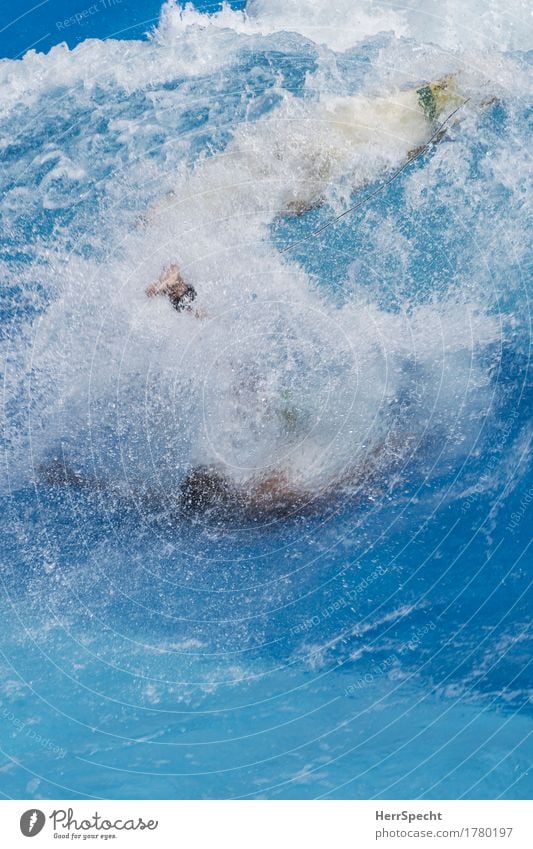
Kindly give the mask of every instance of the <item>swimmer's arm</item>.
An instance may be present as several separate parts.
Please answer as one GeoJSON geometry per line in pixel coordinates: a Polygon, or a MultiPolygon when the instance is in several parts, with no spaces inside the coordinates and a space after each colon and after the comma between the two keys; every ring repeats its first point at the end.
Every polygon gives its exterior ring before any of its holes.
{"type": "MultiPolygon", "coordinates": [[[[149,285],[145,291],[146,295],[150,298],[161,295],[168,296],[171,302],[177,302],[173,305],[179,304],[188,290],[191,291],[192,287],[189,287],[182,275],[177,264],[172,264],[165,268],[157,281],[149,285]]],[[[207,312],[202,308],[194,310],[194,316],[200,320],[207,318],[207,312]]],[[[192,291],[195,297],[194,289],[192,291]]]]}
{"type": "Polygon", "coordinates": [[[187,285],[184,280],[177,264],[171,264],[164,269],[157,281],[149,285],[145,290],[147,297],[151,298],[157,295],[163,295],[172,294],[173,291],[183,288],[187,285]]]}

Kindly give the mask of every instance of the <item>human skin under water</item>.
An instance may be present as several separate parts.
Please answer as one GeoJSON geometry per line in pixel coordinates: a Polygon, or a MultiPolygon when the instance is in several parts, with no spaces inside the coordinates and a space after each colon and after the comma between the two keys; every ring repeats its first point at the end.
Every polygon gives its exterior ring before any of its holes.
{"type": "MultiPolygon", "coordinates": [[[[286,211],[303,212],[320,199],[324,176],[334,175],[343,164],[342,157],[335,162],[332,150],[344,151],[368,143],[378,128],[402,137],[406,156],[410,154],[412,145],[425,144],[442,109],[453,108],[461,99],[457,92],[455,76],[419,88],[397,93],[391,97],[368,98],[363,96],[336,98],[321,107],[323,124],[327,126],[329,135],[328,154],[321,163],[318,183],[308,179],[303,196],[286,202],[286,211]],[[337,138],[338,145],[331,144],[332,136],[337,138]],[[362,114],[365,118],[364,124],[359,120],[362,114]]],[[[325,496],[329,497],[348,488],[354,489],[370,484],[375,469],[381,465],[386,452],[384,445],[372,458],[367,458],[311,490],[296,479],[288,469],[280,468],[252,476],[245,486],[234,483],[230,469],[199,465],[189,468],[174,499],[180,510],[189,514],[214,509],[232,510],[239,509],[254,513],[271,512],[287,513],[297,511],[325,496]]],[[[176,311],[191,313],[196,291],[185,279],[177,263],[172,263],[164,269],[158,280],[146,289],[147,298],[165,297],[176,311]]],[[[51,484],[59,483],[105,490],[105,484],[88,478],[60,463],[54,463],[43,471],[44,479],[51,484]]],[[[289,410],[286,428],[295,426],[289,410]]],[[[193,314],[197,318],[206,317],[204,311],[195,310],[193,314]]]]}
{"type": "MultiPolygon", "coordinates": [[[[459,99],[454,76],[421,87],[397,93],[392,97],[365,98],[361,96],[334,99],[322,108],[322,121],[328,126],[330,136],[344,137],[350,147],[366,144],[379,129],[402,136],[407,156],[413,154],[408,146],[426,142],[442,109],[455,105],[459,99]],[[357,120],[362,114],[365,118],[365,125],[357,120]]],[[[238,486],[232,482],[231,474],[218,467],[198,466],[190,469],[183,481],[179,497],[181,505],[186,512],[198,512],[213,508],[239,507],[249,511],[294,511],[315,500],[317,495],[298,484],[288,470],[278,469],[255,477],[245,486],[238,486]]],[[[176,310],[190,309],[188,286],[177,264],[172,264],[164,269],[158,281],[145,290],[148,297],[165,295],[176,310]]],[[[353,484],[368,477],[369,468],[358,468],[325,483],[319,494],[326,495],[349,483],[353,484]]],[[[288,202],[287,209],[295,214],[303,212],[316,201],[316,187],[306,186],[307,195],[288,202]]],[[[326,169],[327,157],[321,161],[319,177],[334,169],[332,161],[326,169]]],[[[346,144],[328,144],[329,149],[346,149],[346,144]]]]}
{"type": "Polygon", "coordinates": [[[373,486],[378,464],[371,456],[364,462],[351,469],[347,469],[341,474],[323,481],[321,486],[313,489],[301,485],[283,470],[269,472],[263,475],[258,475],[245,486],[236,486],[222,468],[200,466],[191,469],[182,483],[178,498],[180,510],[186,514],[198,514],[213,510],[219,513],[232,513],[236,510],[252,516],[271,515],[285,516],[297,513],[344,493],[353,497],[355,491],[360,492],[373,486]]]}

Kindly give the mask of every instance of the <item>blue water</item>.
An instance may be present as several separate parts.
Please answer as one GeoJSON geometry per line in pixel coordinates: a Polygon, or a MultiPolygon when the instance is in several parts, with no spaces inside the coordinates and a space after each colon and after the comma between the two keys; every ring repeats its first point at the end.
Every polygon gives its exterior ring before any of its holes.
{"type": "MultiPolygon", "coordinates": [[[[348,45],[299,31],[290,6],[275,19],[258,10],[262,31],[231,16],[223,23],[162,21],[155,41],[142,35],[159,20],[159,6],[125,0],[68,33],[68,47],[12,64],[1,97],[3,227],[2,234],[5,457],[1,513],[3,612],[0,628],[1,793],[12,798],[527,798],[531,795],[530,538],[533,479],[529,454],[532,395],[526,195],[530,114],[524,104],[528,64],[522,45],[488,46],[483,60],[470,42],[451,52],[449,38],[394,31],[396,19],[370,26],[348,45]],[[204,156],[219,163],[243,124],[256,125],[285,104],[314,102],[323,90],[332,95],[380,90],[415,79],[433,79],[466,66],[473,106],[440,142],[367,206],[293,249],[284,267],[288,282],[276,289],[280,250],[333,218],[348,200],[337,194],[299,218],[244,214],[236,171],[205,171],[232,183],[223,200],[226,218],[207,196],[192,233],[170,212],[144,230],[138,216],[171,189],[186,192],[188,174],[204,156]],[[250,363],[274,380],[295,332],[292,387],[309,385],[308,416],[342,435],[324,450],[333,467],[352,437],[343,423],[342,365],[353,354],[357,365],[356,430],[371,446],[374,433],[389,432],[398,457],[361,489],[355,485],[290,517],[179,517],[160,499],[147,497],[158,483],[170,489],[200,431],[227,457],[250,437],[245,413],[240,434],[230,430],[217,389],[227,377],[220,360],[250,363]],[[148,312],[141,289],[178,243],[197,287],[213,283],[212,314],[218,293],[250,323],[250,335],[225,315],[182,343],[193,355],[176,367],[177,318],[164,310],[148,312]],[[39,470],[58,453],[106,485],[82,488],[50,485],[39,470]],[[347,351],[332,322],[348,332],[362,314],[347,351]],[[288,293],[286,312],[275,312],[280,291],[288,293]],[[119,51],[103,40],[117,35],[127,40],[119,51]],[[325,396],[312,375],[332,379],[325,396]],[[197,388],[208,416],[198,419],[197,388]],[[319,329],[307,318],[320,305],[319,329]]],[[[52,21],[77,10],[59,2],[44,5],[3,32],[2,53],[13,58],[43,34],[40,50],[59,42],[52,21]]],[[[261,201],[265,209],[275,196],[269,182],[261,201]]]]}
{"type": "MultiPolygon", "coordinates": [[[[97,0],[93,3],[73,0],[48,0],[35,4],[23,3],[7,0],[3,6],[3,23],[0,29],[0,57],[21,58],[30,48],[44,53],[54,45],[64,42],[71,48],[89,38],[142,39],[157,26],[161,4],[158,0],[97,0]]],[[[193,5],[198,9],[207,13],[219,10],[222,4],[216,0],[198,0],[193,5]]],[[[227,4],[236,10],[244,7],[244,0],[232,0],[227,4]]]]}

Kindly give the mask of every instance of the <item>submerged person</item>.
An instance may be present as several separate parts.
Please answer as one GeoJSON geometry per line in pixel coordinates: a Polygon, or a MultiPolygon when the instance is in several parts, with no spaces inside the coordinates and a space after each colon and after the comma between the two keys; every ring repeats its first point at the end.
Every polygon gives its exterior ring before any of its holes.
{"type": "MultiPolygon", "coordinates": [[[[251,516],[288,515],[303,509],[323,498],[339,492],[344,485],[360,484],[371,476],[374,465],[367,460],[356,464],[351,471],[322,480],[320,486],[311,486],[289,469],[282,466],[258,472],[245,481],[235,481],[231,468],[222,464],[191,464],[184,474],[176,489],[164,496],[157,492],[146,493],[145,498],[152,506],[163,502],[184,515],[189,516],[213,511],[227,514],[246,513],[251,516]]],[[[71,465],[66,458],[58,456],[39,467],[39,479],[50,486],[67,486],[94,492],[114,492],[121,496],[120,488],[71,465]]],[[[166,297],[177,313],[192,312],[196,294],[194,287],[187,283],[176,264],[172,264],[163,271],[158,280],[146,289],[147,298],[166,297]]],[[[302,421],[301,411],[286,390],[279,395],[279,402],[272,410],[285,437],[293,438],[302,421]]],[[[201,313],[194,311],[195,316],[202,317],[201,313]]]]}
{"type": "MultiPolygon", "coordinates": [[[[294,514],[337,496],[372,491],[377,472],[386,464],[390,466],[392,454],[390,442],[385,439],[376,448],[356,457],[343,469],[317,476],[311,483],[300,471],[283,462],[270,464],[245,478],[234,477],[234,468],[221,462],[209,463],[191,463],[173,490],[164,494],[159,491],[146,491],[144,497],[147,504],[157,507],[162,504],[187,517],[212,512],[228,515],[248,514],[251,518],[274,516],[280,517],[294,514]]],[[[65,485],[95,492],[114,492],[121,497],[121,488],[71,465],[64,457],[57,457],[39,467],[39,478],[50,486],[65,485]]],[[[176,264],[172,264],[163,271],[158,280],[146,289],[147,298],[161,296],[167,298],[177,313],[192,312],[196,293],[194,288],[187,283],[176,264]]],[[[285,444],[295,444],[302,435],[302,428],[306,422],[305,410],[288,389],[278,394],[270,409],[272,416],[278,423],[280,437],[285,444]]],[[[252,383],[248,406],[253,412],[255,388],[252,383]]],[[[241,373],[239,388],[250,387],[241,373]]],[[[195,316],[202,317],[196,310],[195,316]]]]}
{"type": "MultiPolygon", "coordinates": [[[[353,189],[373,179],[385,168],[393,168],[409,159],[434,136],[440,122],[464,101],[458,92],[456,76],[449,76],[440,80],[387,96],[368,97],[363,95],[329,98],[319,103],[314,113],[315,124],[307,120],[292,125],[290,133],[284,136],[276,131],[276,118],[272,116],[237,130],[233,141],[227,146],[224,156],[237,155],[239,169],[245,165],[252,179],[270,186],[276,167],[293,178],[286,190],[281,189],[279,211],[299,215],[324,200],[326,188],[336,179],[349,173],[353,189]],[[271,122],[272,133],[264,132],[267,123],[271,122]]],[[[354,462],[353,467],[324,481],[311,489],[289,470],[282,468],[256,475],[246,483],[237,483],[223,466],[193,465],[186,473],[174,498],[185,513],[201,512],[213,508],[244,509],[254,513],[295,511],[320,497],[368,483],[377,469],[387,462],[387,445],[381,445],[374,455],[354,462]]],[[[195,288],[185,280],[178,265],[174,263],[165,268],[157,281],[146,288],[147,297],[165,297],[176,311],[201,318],[205,315],[192,307],[197,295],[195,288]]],[[[48,481],[95,487],[95,482],[62,466],[49,469],[48,481]]],[[[298,429],[298,409],[286,399],[277,412],[287,435],[298,429]]],[[[210,170],[217,167],[217,155],[199,163],[190,178],[209,183],[210,170]]],[[[234,190],[234,173],[230,169],[228,173],[229,189],[234,190]]]]}
{"type": "MultiPolygon", "coordinates": [[[[219,513],[231,513],[236,510],[254,516],[263,516],[271,514],[283,516],[303,510],[319,500],[339,492],[341,488],[340,480],[331,481],[321,487],[312,489],[298,484],[285,470],[258,476],[244,485],[236,485],[222,467],[213,466],[198,466],[190,469],[182,481],[178,496],[179,509],[186,515],[200,514],[212,510],[219,513]]],[[[358,475],[343,483],[360,483],[362,476],[358,475]]]]}
{"type": "MultiPolygon", "coordinates": [[[[444,109],[452,110],[463,99],[457,94],[455,77],[448,77],[418,88],[396,93],[393,97],[368,98],[361,95],[331,99],[321,106],[319,115],[321,132],[310,134],[309,145],[300,146],[299,153],[305,176],[298,185],[296,197],[286,197],[284,203],[285,210],[299,215],[322,198],[323,183],[342,171],[355,149],[372,143],[372,139],[381,134],[399,143],[403,160],[414,155],[418,146],[426,145],[444,109]]],[[[269,512],[293,512],[321,497],[368,480],[387,453],[383,445],[377,455],[355,464],[352,470],[322,482],[322,487],[310,489],[287,469],[279,469],[255,476],[246,483],[235,483],[230,471],[219,465],[210,466],[202,465],[192,466],[183,479],[178,497],[180,506],[185,512],[196,513],[214,508],[229,509],[239,508],[256,513],[269,512]]],[[[185,280],[177,264],[172,264],[164,269],[157,282],[146,289],[147,297],[164,296],[178,312],[190,312],[197,292],[185,280]]],[[[288,398],[276,410],[284,434],[290,438],[298,427],[299,412],[288,398]]],[[[363,170],[358,174],[361,180],[370,179],[372,172],[363,170]]],[[[288,153],[279,148],[278,161],[288,153]]]]}

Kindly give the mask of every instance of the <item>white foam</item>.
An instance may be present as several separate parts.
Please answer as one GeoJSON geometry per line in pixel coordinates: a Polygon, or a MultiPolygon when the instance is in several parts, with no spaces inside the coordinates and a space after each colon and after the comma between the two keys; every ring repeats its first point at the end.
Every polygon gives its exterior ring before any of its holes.
{"type": "Polygon", "coordinates": [[[460,0],[409,0],[399,3],[376,0],[335,0],[333,6],[330,0],[248,0],[245,12],[234,12],[227,5],[218,13],[211,16],[208,25],[204,16],[192,8],[180,8],[171,0],[163,6],[158,37],[167,41],[184,32],[190,25],[206,25],[222,28],[229,28],[241,33],[271,34],[277,32],[295,32],[319,44],[324,44],[336,51],[346,50],[379,33],[392,31],[396,37],[404,36],[414,38],[420,42],[431,42],[450,50],[469,48],[497,50],[529,50],[532,45],[532,22],[530,5],[524,0],[511,0],[505,3],[498,0],[471,0],[466,4],[460,0]]]}
{"type": "Polygon", "coordinates": [[[177,78],[208,74],[235,61],[239,51],[256,36],[291,32],[337,51],[346,50],[379,33],[392,33],[397,37],[415,38],[419,43],[434,43],[447,50],[459,51],[470,50],[484,51],[527,50],[533,46],[531,11],[526,0],[510,0],[504,4],[499,0],[475,0],[465,5],[461,0],[412,0],[397,4],[372,0],[337,0],[333,9],[329,0],[249,0],[245,12],[233,11],[226,5],[216,14],[206,15],[189,6],[181,8],[172,0],[162,5],[160,21],[149,42],[87,39],[72,50],[61,43],[45,55],[30,49],[21,60],[0,59],[0,114],[23,102],[31,106],[43,92],[58,87],[69,91],[113,84],[128,92],[160,85],[177,78]]]}
{"type": "MultiPolygon", "coordinates": [[[[277,124],[293,135],[295,124],[285,120],[295,102],[290,96],[277,115],[239,132],[224,153],[199,161],[192,172],[184,167],[176,177],[173,198],[154,208],[147,228],[130,231],[122,246],[123,260],[110,260],[106,266],[70,255],[60,270],[61,293],[34,330],[31,391],[39,403],[39,429],[32,424],[32,464],[38,467],[61,455],[86,476],[139,490],[173,492],[191,465],[217,465],[241,485],[268,473],[286,473],[305,490],[314,490],[368,465],[369,457],[383,467],[411,449],[427,429],[442,426],[450,409],[476,384],[482,396],[483,376],[471,368],[472,344],[485,345],[497,338],[498,324],[472,304],[445,302],[393,315],[360,295],[336,309],[299,265],[270,245],[267,227],[282,205],[295,163],[292,157],[280,156],[273,129],[277,124]],[[185,277],[198,289],[198,308],[207,314],[202,321],[188,314],[177,315],[165,299],[146,300],[144,287],[168,261],[178,261],[185,277]],[[404,395],[418,396],[416,412],[399,418],[404,395]],[[410,362],[418,363],[415,378],[409,371],[410,362]]],[[[300,134],[309,124],[309,113],[296,104],[300,134]]],[[[394,139],[397,157],[406,154],[406,139],[394,139]]]]}
{"type": "MultiPolygon", "coordinates": [[[[173,121],[196,102],[195,85],[169,90],[158,88],[171,81],[232,67],[242,46],[281,46],[270,33],[288,29],[341,50],[383,29],[410,36],[425,16],[375,3],[337,5],[342,27],[331,28],[331,5],[254,1],[245,15],[225,9],[211,18],[166,3],[160,25],[149,43],[87,41],[72,51],[61,45],[45,56],[32,52],[19,62],[2,62],[0,106],[6,113],[23,98],[31,120],[38,124],[43,94],[45,110],[68,117],[70,98],[107,120],[107,130],[116,140],[103,181],[108,203],[90,237],[105,257],[88,259],[71,240],[86,223],[82,211],[73,233],[57,229],[54,248],[32,244],[37,259],[26,275],[38,275],[52,295],[52,304],[12,353],[6,384],[9,406],[25,404],[22,413],[11,422],[10,475],[24,484],[37,466],[59,455],[88,476],[140,490],[173,492],[191,464],[221,464],[240,484],[265,471],[286,470],[306,488],[316,488],[373,457],[400,460],[429,432],[448,431],[449,451],[464,450],[471,421],[488,400],[487,374],[476,360],[476,350],[497,340],[501,331],[474,279],[423,306],[407,296],[397,312],[387,311],[365,286],[364,270],[352,265],[352,277],[345,280],[346,303],[333,306],[326,279],[320,282],[272,244],[268,227],[291,198],[312,202],[323,195],[333,204],[342,204],[353,187],[374,179],[403,161],[410,148],[426,139],[419,114],[406,132],[400,108],[393,129],[360,137],[376,98],[387,92],[387,121],[402,98],[401,87],[459,69],[474,100],[464,122],[472,121],[493,67],[504,93],[514,80],[522,93],[525,81],[515,60],[464,53],[451,60],[448,53],[395,40],[383,44],[369,89],[346,101],[353,82],[339,77],[327,92],[310,75],[302,99],[276,87],[279,106],[257,122],[232,126],[232,139],[220,154],[185,165],[195,134],[176,137],[173,121]],[[164,299],[147,300],[143,289],[173,260],[196,289],[205,320],[174,312],[164,299]],[[134,227],[129,203],[172,188],[173,195],[152,205],[146,228],[134,227]],[[143,115],[122,115],[124,94],[150,90],[143,115]],[[334,111],[347,107],[350,131],[339,130],[334,111]],[[165,135],[156,159],[151,154],[151,132],[165,135]],[[99,85],[106,85],[109,97],[96,106],[92,98],[99,85]],[[327,169],[319,160],[327,149],[327,169]]],[[[59,140],[44,140],[41,152],[23,161],[35,183],[11,191],[6,208],[16,217],[32,203],[41,210],[63,208],[82,185],[90,196],[95,166],[90,126],[82,144],[67,151],[59,140]]],[[[447,158],[440,150],[421,176],[411,175],[405,200],[414,209],[428,191],[440,189],[439,173],[452,171],[459,191],[468,192],[468,159],[447,158]]],[[[410,248],[392,222],[381,219],[374,234],[382,262],[399,245],[410,248]]],[[[496,171],[506,169],[503,151],[493,161],[496,171]]],[[[447,21],[458,19],[456,7],[449,2],[447,21]]],[[[482,28],[490,47],[495,31],[482,28]]],[[[517,178],[508,173],[505,185],[513,187],[517,178]]],[[[454,47],[448,27],[444,41],[454,47]]]]}
{"type": "MultiPolygon", "coordinates": [[[[466,4],[460,0],[406,0],[396,3],[379,0],[335,0],[333,6],[330,0],[248,0],[245,12],[234,12],[226,5],[221,12],[211,16],[208,26],[233,29],[237,32],[269,34],[282,31],[298,33],[318,44],[324,44],[336,51],[346,50],[379,33],[392,32],[396,37],[407,36],[423,43],[431,42],[450,50],[470,48],[496,50],[529,50],[532,45],[532,22],[530,5],[524,0],[510,0],[504,4],[499,0],[471,0],[466,4]]],[[[180,8],[171,0],[163,6],[158,36],[167,40],[182,32],[190,25],[206,24],[205,17],[191,7],[180,8]]]]}

